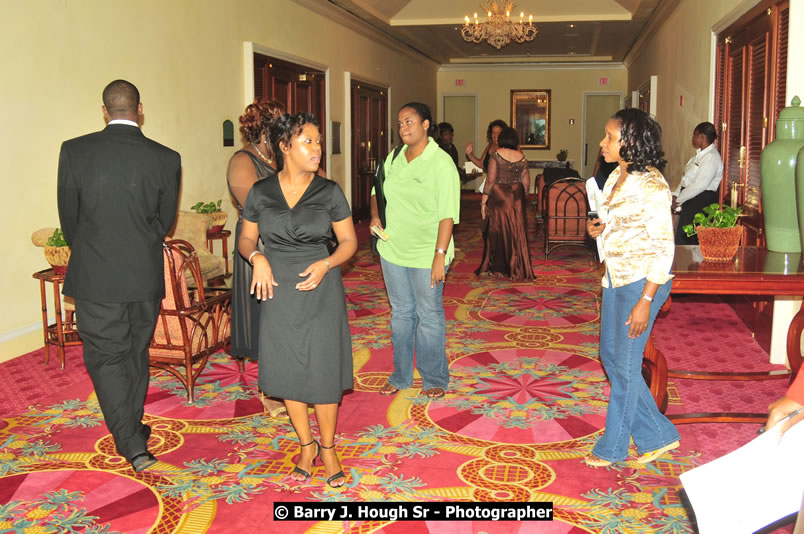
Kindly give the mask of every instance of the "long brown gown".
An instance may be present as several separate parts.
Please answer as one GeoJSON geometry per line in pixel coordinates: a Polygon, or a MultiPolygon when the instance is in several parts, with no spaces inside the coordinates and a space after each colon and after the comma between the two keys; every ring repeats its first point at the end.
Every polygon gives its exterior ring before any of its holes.
{"type": "Polygon", "coordinates": [[[482,262],[475,273],[493,273],[508,277],[512,280],[530,280],[534,278],[527,236],[526,207],[526,191],[522,181],[529,180],[527,160],[523,157],[519,162],[508,162],[499,153],[495,152],[493,156],[493,163],[489,167],[484,193],[489,195],[486,206],[486,213],[488,220],[488,229],[486,235],[482,262]]]}

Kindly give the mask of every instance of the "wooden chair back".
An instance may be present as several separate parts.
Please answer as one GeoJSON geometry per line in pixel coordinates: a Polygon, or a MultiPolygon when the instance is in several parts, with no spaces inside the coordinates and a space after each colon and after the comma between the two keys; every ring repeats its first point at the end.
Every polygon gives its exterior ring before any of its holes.
{"type": "Polygon", "coordinates": [[[544,198],[544,212],[545,216],[544,237],[545,257],[555,248],[566,245],[585,246],[586,232],[586,222],[588,211],[588,202],[584,179],[572,177],[557,180],[546,187],[544,198]]]}
{"type": "Polygon", "coordinates": [[[198,258],[192,245],[184,240],[171,240],[163,243],[165,287],[165,295],[149,350],[150,365],[170,372],[184,384],[190,403],[194,402],[193,390],[195,382],[208,361],[209,356],[222,349],[230,338],[231,291],[225,291],[208,299],[204,290],[198,258]],[[189,277],[196,287],[191,290],[188,286],[189,277]]]}

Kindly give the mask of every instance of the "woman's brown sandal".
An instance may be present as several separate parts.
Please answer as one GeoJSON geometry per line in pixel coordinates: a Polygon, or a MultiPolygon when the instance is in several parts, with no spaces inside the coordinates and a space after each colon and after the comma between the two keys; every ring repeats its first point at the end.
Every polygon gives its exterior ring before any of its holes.
{"type": "Polygon", "coordinates": [[[400,391],[399,389],[394,386],[389,382],[385,382],[387,383],[380,389],[379,393],[384,396],[388,396],[393,395],[400,391]]]}
{"type": "Polygon", "coordinates": [[[271,417],[280,419],[289,417],[285,405],[280,401],[274,401],[271,397],[267,396],[261,391],[259,391],[259,399],[264,409],[264,413],[269,413],[271,417]]]}
{"type": "Polygon", "coordinates": [[[431,388],[423,391],[422,394],[430,399],[438,399],[444,397],[446,393],[444,389],[436,387],[437,388],[431,388]]]}
{"type": "Polygon", "coordinates": [[[611,466],[612,462],[599,458],[593,455],[587,455],[583,460],[586,465],[592,467],[604,467],[611,466]]]}

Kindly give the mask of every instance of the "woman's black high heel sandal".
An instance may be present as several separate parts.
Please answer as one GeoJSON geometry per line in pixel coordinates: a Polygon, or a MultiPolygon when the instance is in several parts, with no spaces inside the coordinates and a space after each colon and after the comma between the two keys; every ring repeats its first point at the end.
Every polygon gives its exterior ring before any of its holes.
{"type": "MultiPolygon", "coordinates": [[[[337,473],[329,477],[326,481],[328,485],[332,488],[339,488],[345,485],[346,482],[345,479],[346,478],[343,470],[342,470],[337,473]],[[344,480],[343,484],[338,485],[334,485],[331,483],[340,478],[343,478],[344,480]]],[[[319,444],[319,456],[320,454],[320,449],[328,449],[326,450],[334,449],[334,442],[332,446],[327,447],[319,444]]]]}
{"type": "MultiPolygon", "coordinates": [[[[321,446],[316,440],[312,440],[312,441],[306,444],[301,444],[300,447],[306,447],[311,445],[315,443],[318,447],[316,454],[313,458],[311,462],[311,470],[315,465],[316,459],[319,458],[321,450],[321,446]]],[[[296,473],[300,474],[306,478],[304,479],[309,479],[311,476],[311,474],[297,466],[296,465],[291,473],[296,473]]]]}

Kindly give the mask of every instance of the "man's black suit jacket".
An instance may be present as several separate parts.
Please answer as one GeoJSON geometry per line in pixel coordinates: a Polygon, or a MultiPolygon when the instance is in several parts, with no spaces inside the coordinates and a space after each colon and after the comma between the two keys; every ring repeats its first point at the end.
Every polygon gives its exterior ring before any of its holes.
{"type": "Polygon", "coordinates": [[[162,241],[172,225],[176,215],[181,169],[180,154],[144,136],[139,128],[124,124],[111,124],[101,131],[66,141],[61,148],[58,175],[58,206],[62,231],[72,249],[63,290],[64,295],[96,302],[134,302],[158,299],[164,296],[164,283],[162,241]]]}

